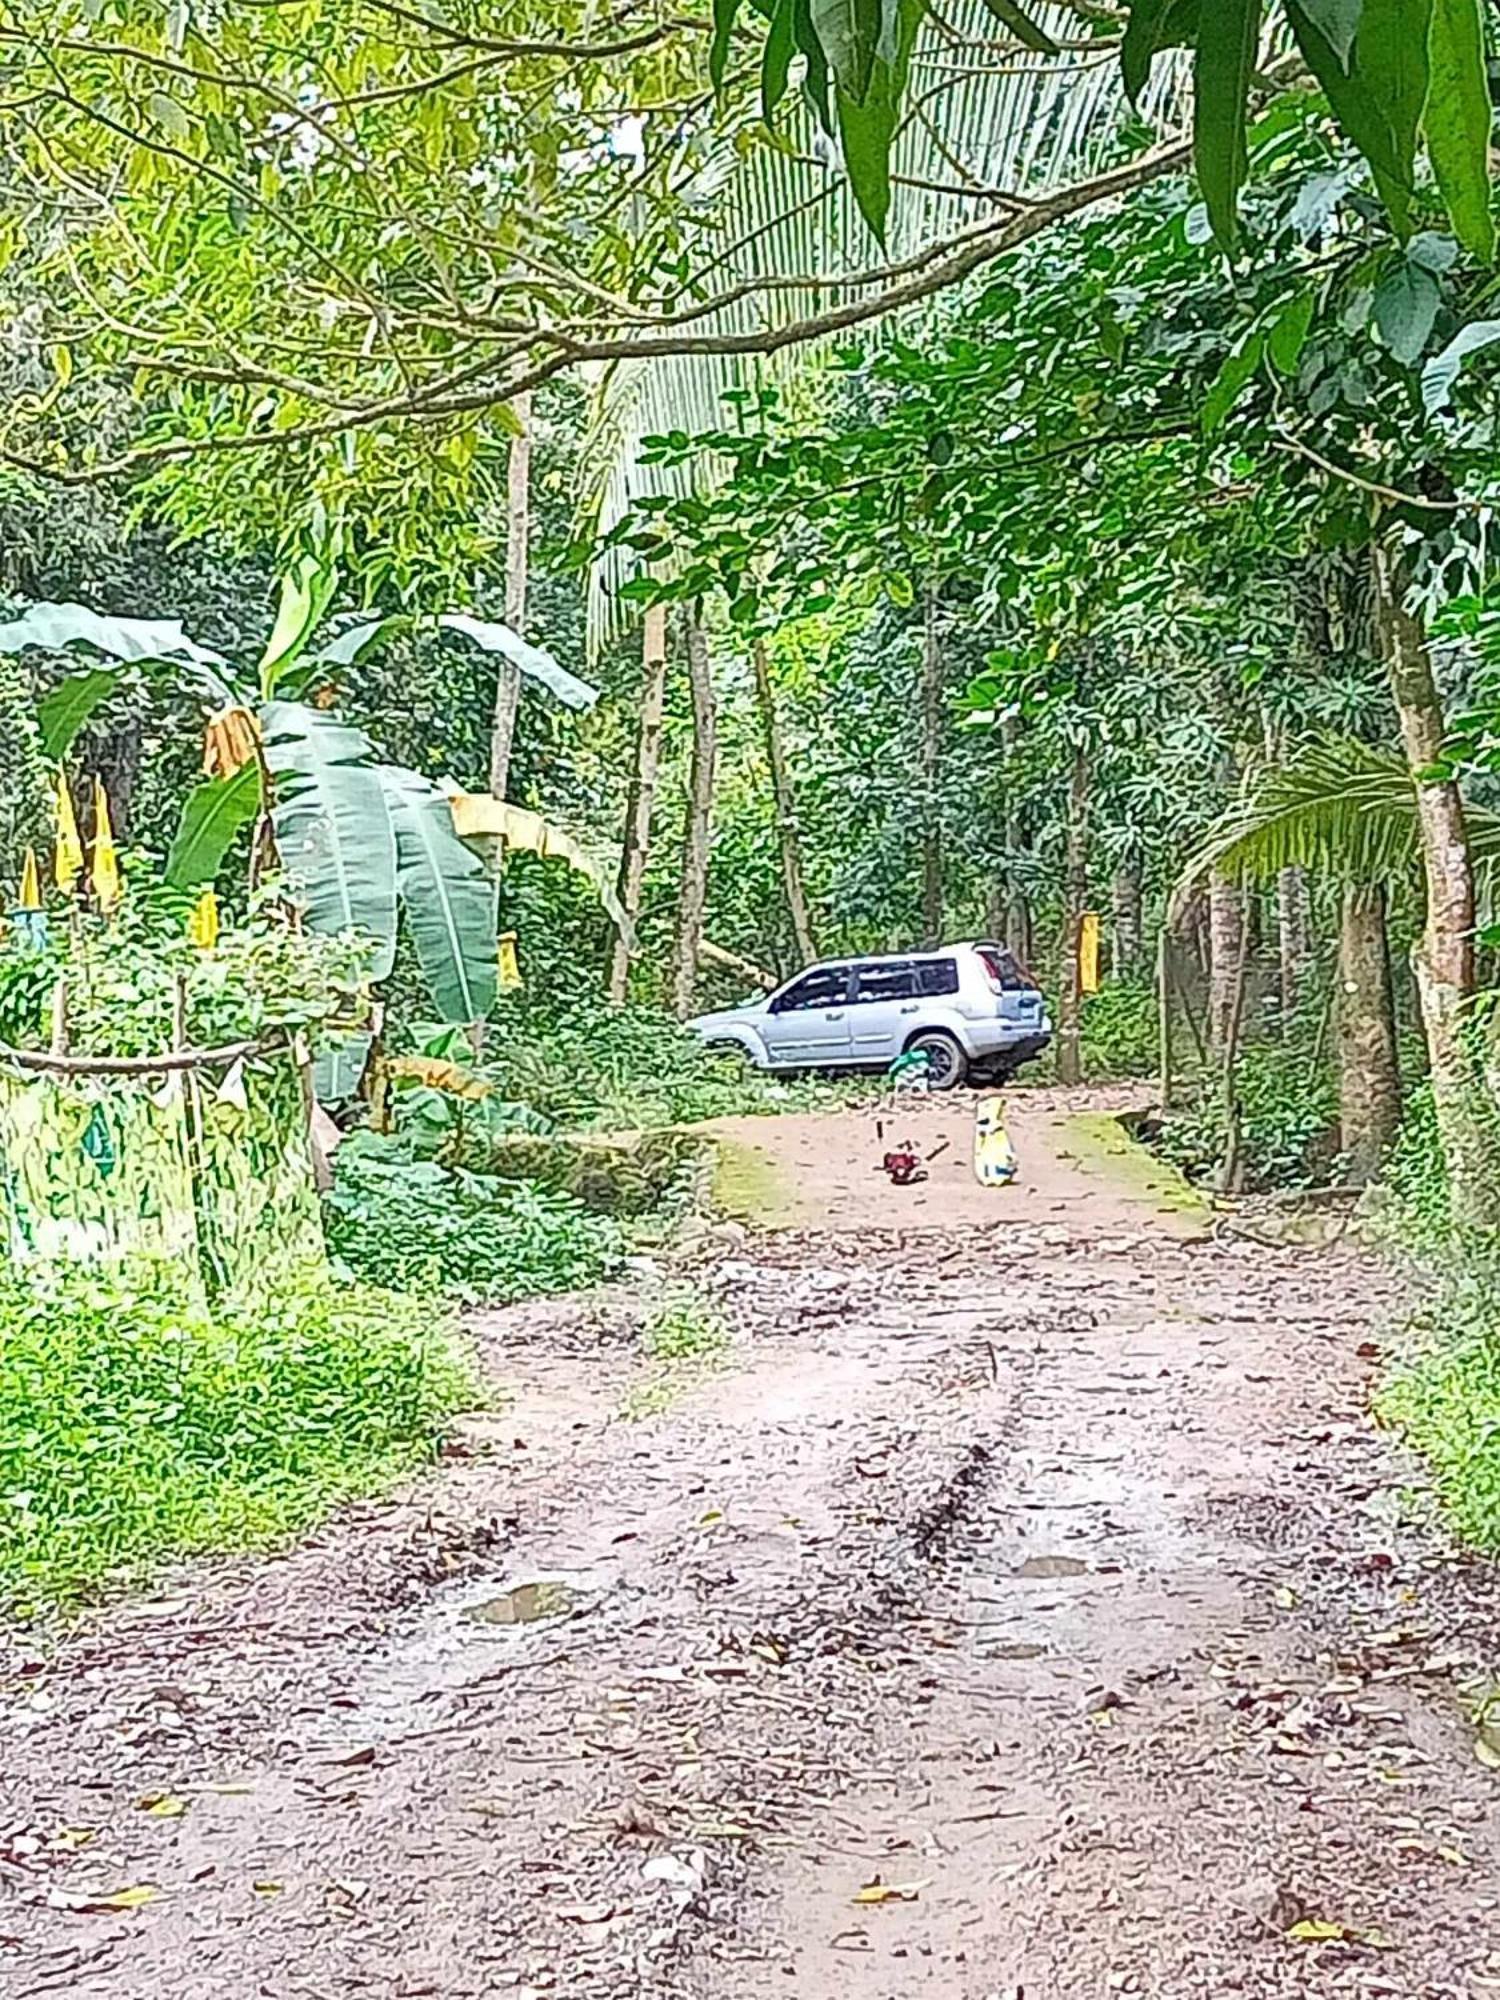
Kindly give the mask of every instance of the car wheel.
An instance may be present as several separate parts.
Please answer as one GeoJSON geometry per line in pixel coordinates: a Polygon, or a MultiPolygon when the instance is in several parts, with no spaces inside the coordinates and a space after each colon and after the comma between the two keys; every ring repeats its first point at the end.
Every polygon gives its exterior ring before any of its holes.
{"type": "Polygon", "coordinates": [[[727,1068],[731,1063],[736,1070],[751,1070],[759,1067],[751,1053],[742,1043],[735,1041],[716,1041],[705,1044],[707,1054],[725,1063],[727,1068]]]}
{"type": "Polygon", "coordinates": [[[952,1036],[939,1029],[916,1034],[907,1045],[909,1052],[922,1051],[928,1058],[928,1088],[934,1091],[945,1091],[957,1088],[965,1081],[968,1065],[964,1052],[952,1036]]]}

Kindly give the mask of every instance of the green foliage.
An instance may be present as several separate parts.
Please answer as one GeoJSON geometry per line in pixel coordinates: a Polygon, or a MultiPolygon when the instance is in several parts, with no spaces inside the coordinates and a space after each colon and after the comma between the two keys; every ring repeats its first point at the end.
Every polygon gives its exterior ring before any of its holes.
{"type": "Polygon", "coordinates": [[[47,1045],[53,992],[60,978],[67,982],[70,1047],[75,1054],[128,1056],[159,1052],[173,1045],[177,984],[183,982],[187,1044],[214,1048],[260,1037],[278,1028],[313,1028],[349,1007],[358,991],[362,952],[351,940],[311,936],[291,926],[273,904],[238,926],[225,926],[212,953],[193,947],[186,934],[186,903],[143,882],[134,883],[117,917],[109,922],[85,914],[72,926],[54,924],[47,947],[40,953],[0,947],[0,1040],[31,1049],[47,1045]]]}
{"type": "Polygon", "coordinates": [[[398,1142],[361,1132],[348,1139],[335,1154],[335,1184],[325,1199],[325,1231],[330,1253],[363,1280],[413,1290],[431,1290],[489,1304],[594,1285],[616,1268],[623,1242],[618,1226],[572,1197],[524,1182],[508,1182],[412,1158],[398,1142]]]}
{"type": "Polygon", "coordinates": [[[1409,1094],[1400,1131],[1386,1158],[1380,1182],[1379,1213],[1385,1228],[1398,1246],[1426,1262],[1438,1262],[1453,1249],[1453,1225],[1449,1181],[1444,1161],[1431,1086],[1425,1083],[1409,1094]]]}
{"type": "Polygon", "coordinates": [[[1158,1060],[1158,1033],[1156,991],[1150,983],[1138,980],[1109,980],[1083,1002],[1082,1037],[1085,1077],[1096,1082],[1149,1076],[1155,1072],[1158,1060]]]}
{"type": "Polygon", "coordinates": [[[1492,1259],[1462,1271],[1451,1269],[1440,1277],[1408,1327],[1406,1351],[1400,1355],[1380,1391],[1376,1406],[1382,1420],[1402,1430],[1408,1443],[1429,1462],[1440,1504],[1455,1532],[1467,1542],[1492,1552],[1500,1551],[1500,1270],[1492,1259]]]}
{"type": "MultiPolygon", "coordinates": [[[[1306,1047],[1258,1044],[1243,1050],[1237,1073],[1242,1114],[1241,1157],[1246,1192],[1256,1192],[1319,1184],[1327,1180],[1336,1162],[1337,1092],[1328,1068],[1313,1069],[1306,1047]]],[[[1163,1125],[1157,1142],[1161,1150],[1190,1180],[1205,1181],[1223,1160],[1226,1134],[1224,1112],[1219,1094],[1211,1091],[1195,1108],[1173,1112],[1163,1125]]]]}
{"type": "Polygon", "coordinates": [[[379,1488],[434,1456],[446,1418],[474,1395],[472,1380],[429,1308],[394,1295],[334,1284],[321,1273],[269,1275],[254,1297],[223,1300],[211,1314],[183,1298],[171,1275],[148,1269],[0,1278],[0,1611],[25,1614],[137,1576],[163,1559],[211,1550],[269,1546],[301,1531],[344,1501],[379,1488]]]}
{"type": "Polygon", "coordinates": [[[523,996],[502,997],[487,1051],[486,1073],[495,1078],[505,1098],[521,1101],[563,1128],[618,1131],[693,1123],[712,1118],[760,1111],[791,1102],[816,1099],[816,1086],[781,1084],[749,1069],[738,1056],[711,1053],[667,1015],[640,1008],[608,1010],[595,1001],[554,1012],[533,1008],[523,996]]]}

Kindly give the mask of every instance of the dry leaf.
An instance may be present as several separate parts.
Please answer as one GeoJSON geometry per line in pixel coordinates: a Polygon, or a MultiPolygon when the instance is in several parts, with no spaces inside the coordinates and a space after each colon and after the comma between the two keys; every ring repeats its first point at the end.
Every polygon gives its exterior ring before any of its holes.
{"type": "Polygon", "coordinates": [[[929,1880],[901,1884],[889,1884],[876,1880],[859,1889],[852,1899],[854,1903],[862,1905],[878,1905],[893,1902],[912,1902],[917,1900],[922,1890],[929,1886],[929,1880]]]}
{"type": "Polygon", "coordinates": [[[1282,1585],[1275,1590],[1274,1601],[1278,1608],[1289,1611],[1297,1608],[1300,1601],[1298,1594],[1294,1589],[1287,1585],[1282,1585]]]}
{"type": "Polygon", "coordinates": [[[336,1766],[348,1768],[372,1766],[376,1758],[376,1751],[373,1745],[366,1745],[344,1754],[332,1757],[324,1761],[336,1766]]]}
{"type": "Polygon", "coordinates": [[[160,1898],[163,1891],[152,1885],[136,1885],[105,1893],[54,1891],[48,1899],[52,1906],[82,1913],[106,1913],[134,1911],[160,1898]]]}
{"type": "Polygon", "coordinates": [[[84,1827],[62,1827],[52,1838],[49,1844],[54,1850],[79,1851],[93,1841],[97,1836],[97,1829],[84,1827]]]}
{"type": "Polygon", "coordinates": [[[267,1880],[259,1880],[252,1883],[252,1889],[255,1894],[263,1896],[273,1896],[282,1893],[283,1886],[280,1882],[267,1880]]]}
{"type": "Polygon", "coordinates": [[[1500,1747],[1486,1734],[1481,1734],[1476,1738],[1474,1749],[1476,1759],[1487,1768],[1493,1770],[1500,1770],[1500,1747]]]}
{"type": "Polygon", "coordinates": [[[154,1817],[165,1819],[181,1818],[188,1809],[188,1801],[179,1795],[167,1794],[147,1794],[137,1801],[138,1808],[154,1817]]]}
{"type": "Polygon", "coordinates": [[[1352,1944],[1375,1950],[1394,1950],[1393,1941],[1377,1928],[1363,1930],[1329,1920],[1305,1919],[1289,1927],[1285,1934],[1290,1940],[1309,1943],[1338,1942],[1352,1944]]]}

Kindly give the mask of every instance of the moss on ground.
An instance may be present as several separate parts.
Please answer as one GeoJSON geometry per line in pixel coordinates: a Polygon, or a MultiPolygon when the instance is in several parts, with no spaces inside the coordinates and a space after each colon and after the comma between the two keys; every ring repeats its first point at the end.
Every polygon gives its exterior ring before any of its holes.
{"type": "Polygon", "coordinates": [[[1187,1223],[1207,1227],[1212,1212],[1200,1193],[1180,1173],[1137,1140],[1120,1117],[1106,1113],[1078,1113],[1065,1120],[1063,1134],[1076,1164],[1111,1180],[1123,1192],[1187,1223]]]}
{"type": "Polygon", "coordinates": [[[771,1156],[760,1147],[714,1135],[715,1157],[711,1185],[711,1204],[718,1214],[758,1229],[788,1228],[794,1220],[795,1203],[771,1156]]]}

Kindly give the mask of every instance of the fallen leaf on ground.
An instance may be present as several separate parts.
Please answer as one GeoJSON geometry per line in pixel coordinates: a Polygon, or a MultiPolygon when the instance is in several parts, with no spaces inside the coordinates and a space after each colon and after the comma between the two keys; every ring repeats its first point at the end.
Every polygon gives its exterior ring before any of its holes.
{"type": "Polygon", "coordinates": [[[350,1768],[374,1765],[376,1754],[374,1745],[366,1745],[344,1754],[332,1757],[324,1761],[336,1766],[350,1768]]]}
{"type": "Polygon", "coordinates": [[[252,1889],[255,1894],[263,1896],[273,1896],[282,1893],[283,1886],[280,1882],[267,1880],[259,1880],[252,1883],[252,1889]]]}
{"type": "Polygon", "coordinates": [[[84,1827],[62,1827],[52,1838],[49,1844],[54,1849],[69,1851],[79,1851],[97,1837],[97,1829],[84,1827]]]}
{"type": "Polygon", "coordinates": [[[188,1801],[179,1795],[169,1794],[147,1794],[137,1801],[138,1808],[151,1816],[164,1819],[182,1818],[188,1808],[188,1801]]]}
{"type": "Polygon", "coordinates": [[[163,1891],[152,1885],[135,1885],[113,1891],[99,1893],[56,1890],[47,1898],[52,1906],[81,1913],[105,1913],[134,1911],[160,1898],[163,1891]]]}
{"type": "Polygon", "coordinates": [[[1337,1942],[1353,1944],[1376,1950],[1394,1949],[1392,1940],[1377,1928],[1361,1929],[1334,1921],[1308,1918],[1293,1924],[1285,1933],[1289,1940],[1308,1943],[1337,1942]]]}
{"type": "Polygon", "coordinates": [[[864,1886],[857,1891],[852,1899],[855,1904],[866,1905],[877,1905],[892,1902],[912,1902],[918,1899],[922,1890],[929,1886],[929,1880],[900,1884],[889,1884],[877,1880],[864,1886]]]}
{"type": "Polygon", "coordinates": [[[1274,1594],[1274,1601],[1278,1608],[1285,1610],[1295,1610],[1300,1602],[1298,1594],[1294,1589],[1286,1585],[1281,1585],[1274,1594]]]}

